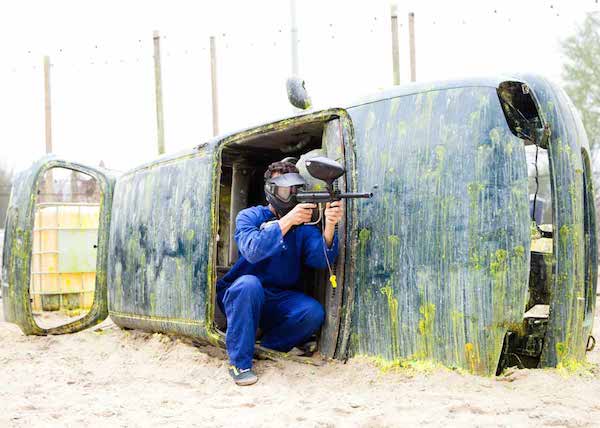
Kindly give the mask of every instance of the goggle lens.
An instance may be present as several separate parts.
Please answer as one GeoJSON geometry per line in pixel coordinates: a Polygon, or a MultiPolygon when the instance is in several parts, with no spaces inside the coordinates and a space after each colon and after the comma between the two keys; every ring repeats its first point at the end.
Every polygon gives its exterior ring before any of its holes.
{"type": "Polygon", "coordinates": [[[290,200],[292,196],[296,194],[299,190],[304,188],[304,186],[275,186],[275,194],[277,197],[279,199],[286,202],[290,200]]]}
{"type": "Polygon", "coordinates": [[[275,192],[277,197],[282,200],[286,201],[290,199],[291,193],[291,187],[281,187],[277,186],[275,192]]]}

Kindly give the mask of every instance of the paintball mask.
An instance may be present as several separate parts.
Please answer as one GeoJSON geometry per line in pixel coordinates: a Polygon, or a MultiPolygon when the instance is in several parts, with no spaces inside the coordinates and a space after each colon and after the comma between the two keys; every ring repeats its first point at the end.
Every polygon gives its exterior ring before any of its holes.
{"type": "Polygon", "coordinates": [[[299,190],[303,190],[305,188],[306,182],[300,174],[296,173],[286,173],[281,175],[274,177],[268,179],[265,184],[265,193],[267,201],[271,204],[277,213],[278,217],[282,217],[292,210],[297,203],[295,196],[299,190]]]}

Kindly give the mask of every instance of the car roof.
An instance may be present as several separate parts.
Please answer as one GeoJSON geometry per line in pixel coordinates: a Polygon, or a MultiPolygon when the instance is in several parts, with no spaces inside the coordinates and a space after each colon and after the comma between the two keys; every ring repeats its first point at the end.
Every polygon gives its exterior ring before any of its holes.
{"type": "Polygon", "coordinates": [[[291,119],[319,111],[341,109],[349,109],[373,102],[422,93],[451,89],[474,87],[482,87],[497,88],[504,81],[519,81],[545,79],[541,76],[533,74],[499,74],[491,76],[474,77],[428,82],[412,82],[380,90],[348,102],[341,102],[335,105],[316,105],[308,110],[299,110],[295,113],[274,117],[269,120],[206,139],[192,149],[187,149],[174,153],[166,154],[152,160],[127,171],[125,175],[162,163],[173,161],[182,157],[193,155],[200,146],[216,144],[221,140],[237,134],[284,120],[291,119]]]}

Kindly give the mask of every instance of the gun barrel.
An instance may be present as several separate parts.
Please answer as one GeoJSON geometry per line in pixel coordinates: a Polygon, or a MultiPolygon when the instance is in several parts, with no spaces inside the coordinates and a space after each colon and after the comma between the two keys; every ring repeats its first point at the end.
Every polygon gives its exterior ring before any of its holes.
{"type": "Polygon", "coordinates": [[[369,198],[370,198],[374,195],[371,193],[337,193],[331,194],[328,192],[301,192],[296,195],[297,202],[302,203],[306,202],[311,203],[320,203],[329,202],[342,199],[369,198]]]}
{"type": "Polygon", "coordinates": [[[365,192],[367,193],[340,193],[339,195],[335,195],[341,198],[346,198],[350,199],[359,198],[371,198],[374,194],[370,192],[365,192]]]}
{"type": "Polygon", "coordinates": [[[331,195],[327,192],[303,192],[296,195],[296,200],[300,203],[306,202],[311,203],[328,202],[332,200],[331,195]]]}

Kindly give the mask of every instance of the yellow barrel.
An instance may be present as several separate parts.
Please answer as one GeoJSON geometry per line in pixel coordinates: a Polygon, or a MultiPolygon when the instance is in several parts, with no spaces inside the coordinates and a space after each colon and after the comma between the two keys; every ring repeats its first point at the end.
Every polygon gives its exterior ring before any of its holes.
{"type": "Polygon", "coordinates": [[[94,297],[99,214],[99,204],[87,203],[48,202],[36,204],[35,223],[34,222],[30,293],[32,300],[32,310],[37,311],[63,311],[72,316],[91,308],[94,297]]]}

